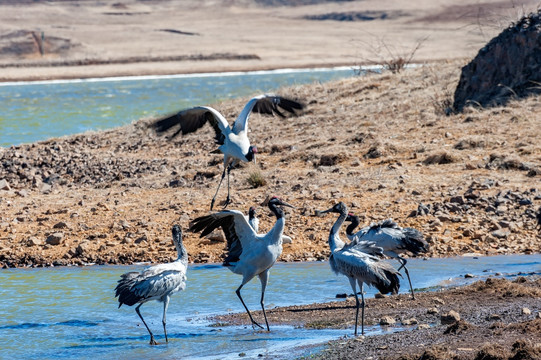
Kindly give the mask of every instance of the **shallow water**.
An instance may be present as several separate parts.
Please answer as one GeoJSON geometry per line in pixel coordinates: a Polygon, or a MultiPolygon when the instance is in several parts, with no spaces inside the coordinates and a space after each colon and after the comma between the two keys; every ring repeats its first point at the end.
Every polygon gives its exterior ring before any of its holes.
{"type": "Polygon", "coordinates": [[[173,76],[136,77],[62,81],[0,83],[0,147],[34,142],[60,136],[84,132],[90,130],[101,130],[128,124],[141,118],[162,116],[191,106],[211,104],[223,100],[259,93],[276,92],[281,87],[297,84],[328,81],[356,75],[351,67],[328,69],[290,70],[183,75],[173,76]]]}
{"type": "MultiPolygon", "coordinates": [[[[288,326],[271,326],[271,333],[262,332],[241,326],[211,326],[206,317],[212,314],[244,311],[234,291],[240,283],[240,277],[217,265],[189,266],[187,289],[173,297],[168,311],[167,324],[170,341],[168,345],[153,347],[148,345],[149,335],[132,307],[118,307],[113,291],[120,274],[144,267],[140,266],[103,266],[0,270],[0,333],[2,337],[0,344],[0,358],[78,359],[99,358],[141,359],[154,358],[166,359],[187,358],[238,358],[242,352],[249,358],[260,355],[287,358],[303,354],[303,349],[291,350],[302,345],[317,344],[352,333],[352,329],[330,330],[315,330],[299,329],[288,326]]],[[[515,255],[475,258],[467,257],[423,260],[412,259],[407,263],[415,288],[434,288],[471,282],[498,272],[505,276],[511,274],[541,272],[541,255],[515,255]],[[476,276],[472,279],[463,279],[466,272],[476,276]]],[[[266,307],[313,303],[335,300],[335,294],[352,292],[345,277],[332,274],[327,262],[308,263],[279,263],[272,269],[266,294],[266,307]]],[[[141,312],[159,342],[164,340],[161,321],[162,307],[159,302],[151,302],[141,306],[141,312]]],[[[259,308],[260,285],[255,278],[243,288],[242,293],[248,307],[255,310],[259,308]]],[[[377,326],[367,328],[368,335],[383,331],[377,326]]],[[[405,278],[402,282],[401,292],[409,292],[405,278]]],[[[367,297],[373,297],[374,289],[368,289],[367,297]]]]}

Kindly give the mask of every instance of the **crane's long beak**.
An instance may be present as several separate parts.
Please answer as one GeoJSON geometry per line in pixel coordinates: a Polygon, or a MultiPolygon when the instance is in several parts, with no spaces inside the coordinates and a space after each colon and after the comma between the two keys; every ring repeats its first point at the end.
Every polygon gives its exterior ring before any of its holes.
{"type": "Polygon", "coordinates": [[[332,211],[333,209],[334,208],[330,208],[330,209],[322,211],[318,210],[315,210],[315,215],[319,217],[323,216],[323,215],[328,213],[332,211]]]}
{"type": "Polygon", "coordinates": [[[295,210],[296,207],[292,205],[282,201],[280,201],[280,205],[285,206],[292,208],[294,208],[295,210]]]}

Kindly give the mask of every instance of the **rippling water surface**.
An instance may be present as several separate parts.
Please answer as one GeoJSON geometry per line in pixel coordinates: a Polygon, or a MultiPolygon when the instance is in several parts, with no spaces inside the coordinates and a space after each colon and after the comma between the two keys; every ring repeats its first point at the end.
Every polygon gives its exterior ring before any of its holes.
{"type": "MultiPolygon", "coordinates": [[[[140,269],[144,266],[103,266],[0,270],[0,358],[67,359],[117,359],[238,358],[240,353],[244,353],[250,358],[260,354],[286,358],[303,354],[303,350],[291,350],[301,345],[317,344],[352,333],[353,329],[329,330],[309,330],[271,324],[271,333],[255,331],[251,327],[231,326],[210,326],[207,315],[244,311],[234,291],[242,279],[219,265],[198,265],[189,267],[187,289],[172,297],[167,318],[170,341],[168,345],[152,347],[148,345],[149,335],[132,307],[119,307],[113,292],[121,273],[140,269]]],[[[425,260],[412,258],[408,263],[414,286],[418,288],[436,288],[444,285],[465,283],[500,272],[505,276],[509,274],[541,272],[541,255],[514,255],[476,258],[467,257],[425,260]],[[463,279],[466,272],[475,275],[475,279],[463,279]]],[[[272,269],[266,294],[266,307],[322,302],[334,300],[337,293],[351,293],[346,277],[332,275],[327,262],[308,263],[279,263],[272,269]]],[[[157,337],[158,342],[163,341],[163,330],[161,322],[162,304],[154,301],[141,306],[141,312],[157,337]]],[[[243,288],[243,296],[249,308],[257,310],[259,306],[260,285],[255,278],[243,288]]],[[[403,280],[400,292],[409,292],[407,281],[403,280]]],[[[379,326],[368,328],[368,334],[381,332],[379,326]]],[[[373,297],[374,291],[369,288],[368,297],[373,297]]]]}
{"type": "Polygon", "coordinates": [[[0,83],[0,146],[7,146],[33,142],[91,130],[101,130],[128,124],[136,120],[146,117],[162,116],[191,106],[212,104],[218,101],[259,93],[274,93],[281,87],[296,84],[323,82],[356,75],[352,68],[264,71],[254,72],[146,77],[117,78],[62,81],[7,83],[0,83]]]}

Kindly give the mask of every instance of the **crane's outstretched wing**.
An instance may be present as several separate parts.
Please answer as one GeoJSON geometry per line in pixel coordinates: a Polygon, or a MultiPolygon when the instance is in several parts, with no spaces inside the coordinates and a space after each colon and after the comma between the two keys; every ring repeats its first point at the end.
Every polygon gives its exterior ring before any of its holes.
{"type": "Polygon", "coordinates": [[[193,220],[190,224],[190,231],[195,232],[201,232],[200,238],[209,234],[216,228],[221,227],[227,239],[228,253],[224,262],[227,266],[227,263],[238,261],[242,253],[243,248],[247,247],[249,243],[257,238],[257,234],[250,225],[242,212],[234,210],[225,210],[209,215],[200,217],[193,220]]]}
{"type": "Polygon", "coordinates": [[[194,132],[204,126],[207,122],[211,124],[215,132],[215,142],[221,145],[224,143],[225,137],[231,131],[229,125],[224,117],[216,110],[210,107],[201,106],[183,110],[178,113],[156,121],[151,125],[157,133],[163,133],[176,126],[180,128],[169,138],[173,138],[182,132],[183,135],[194,132]]]}
{"type": "Polygon", "coordinates": [[[253,112],[270,115],[277,114],[281,117],[286,117],[280,110],[281,109],[293,114],[295,114],[295,110],[303,110],[304,105],[296,101],[279,96],[271,95],[260,95],[251,99],[245,106],[237,118],[233,126],[233,132],[236,134],[247,130],[249,115],[253,112]]]}

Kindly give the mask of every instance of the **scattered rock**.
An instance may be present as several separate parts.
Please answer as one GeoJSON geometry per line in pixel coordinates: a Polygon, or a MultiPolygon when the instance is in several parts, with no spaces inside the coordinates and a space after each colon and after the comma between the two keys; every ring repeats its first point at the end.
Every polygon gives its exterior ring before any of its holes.
{"type": "Polygon", "coordinates": [[[476,277],[472,274],[468,273],[469,274],[465,274],[464,277],[465,278],[472,278],[476,277]]]}
{"type": "Polygon", "coordinates": [[[222,231],[220,230],[215,230],[205,237],[211,241],[220,242],[225,242],[226,240],[224,235],[222,231]]]}
{"type": "Polygon", "coordinates": [[[447,313],[442,314],[440,318],[441,324],[452,324],[460,320],[460,315],[456,311],[452,310],[447,313]]]}
{"type": "Polygon", "coordinates": [[[406,325],[405,326],[418,324],[418,320],[414,318],[409,318],[411,319],[406,319],[401,321],[402,325],[406,325]]]}
{"type": "Polygon", "coordinates": [[[44,241],[41,239],[31,236],[33,237],[28,238],[26,243],[28,247],[29,246],[34,246],[43,245],[44,241]]]}
{"type": "Polygon", "coordinates": [[[62,229],[69,228],[68,224],[64,222],[60,222],[56,223],[53,227],[55,229],[62,229]]]}
{"type": "Polygon", "coordinates": [[[50,245],[59,245],[63,243],[64,239],[64,233],[60,232],[56,232],[58,233],[54,233],[48,236],[46,240],[46,243],[50,245]]]}
{"type": "Polygon", "coordinates": [[[396,321],[392,317],[388,316],[384,316],[384,317],[380,319],[379,324],[385,326],[390,326],[395,325],[396,321]]]}
{"type": "Polygon", "coordinates": [[[522,307],[522,314],[525,315],[531,315],[531,310],[528,308],[524,307],[523,309],[522,307]]]}
{"type": "Polygon", "coordinates": [[[504,239],[508,237],[510,233],[511,232],[503,230],[499,229],[501,230],[495,230],[490,234],[496,238],[500,239],[504,239]]]}
{"type": "Polygon", "coordinates": [[[427,311],[428,314],[438,314],[439,312],[439,310],[438,309],[434,307],[435,308],[429,308],[427,311]]]}
{"type": "Polygon", "coordinates": [[[428,324],[420,324],[417,326],[417,330],[430,329],[430,325],[428,324]]]}
{"type": "Polygon", "coordinates": [[[436,297],[432,300],[436,303],[440,305],[445,305],[445,301],[440,298],[436,297]]]}
{"type": "Polygon", "coordinates": [[[459,334],[465,331],[475,328],[475,326],[463,320],[459,320],[455,322],[447,328],[444,332],[444,334],[459,334]]]}
{"type": "Polygon", "coordinates": [[[0,190],[9,191],[11,189],[8,182],[4,179],[0,179],[0,190]]]}

